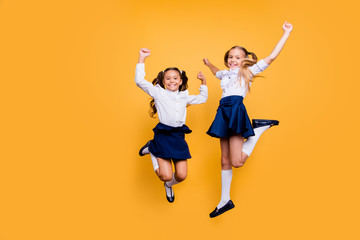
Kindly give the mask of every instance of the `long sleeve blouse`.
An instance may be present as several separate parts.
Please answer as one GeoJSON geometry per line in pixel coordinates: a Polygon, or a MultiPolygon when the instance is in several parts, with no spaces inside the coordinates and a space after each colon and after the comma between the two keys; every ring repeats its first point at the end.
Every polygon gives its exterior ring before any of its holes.
{"type": "MultiPolygon", "coordinates": [[[[229,96],[236,95],[242,96],[244,99],[246,95],[248,91],[248,90],[245,86],[245,82],[242,78],[239,82],[238,78],[239,68],[235,68],[237,69],[223,70],[216,72],[216,77],[221,80],[220,85],[223,91],[222,96],[222,98],[229,96]]],[[[269,65],[262,59],[255,64],[249,67],[250,70],[254,76],[260,73],[266,69],[269,65]]],[[[249,84],[251,85],[251,81],[249,84]]]]}
{"type": "Polygon", "coordinates": [[[154,85],[151,83],[145,80],[145,63],[138,63],[136,66],[135,77],[135,81],[137,86],[139,87],[153,98],[154,98],[155,104],[160,122],[166,125],[174,127],[179,127],[186,123],[186,106],[189,105],[205,103],[207,101],[208,93],[208,89],[206,85],[200,85],[200,94],[196,95],[190,95],[188,90],[175,92],[167,90],[163,88],[158,84],[154,85]]]}

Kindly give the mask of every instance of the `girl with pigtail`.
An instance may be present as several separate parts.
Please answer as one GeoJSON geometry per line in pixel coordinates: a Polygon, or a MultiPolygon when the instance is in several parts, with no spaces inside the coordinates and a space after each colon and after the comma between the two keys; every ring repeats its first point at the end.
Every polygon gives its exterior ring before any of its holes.
{"type": "Polygon", "coordinates": [[[285,44],[293,28],[292,24],[285,22],[282,27],[283,31],[283,35],[269,56],[257,62],[257,56],[253,53],[247,51],[244,47],[234,46],[225,53],[224,60],[225,66],[230,69],[221,71],[207,59],[203,59],[204,63],[220,81],[220,85],[223,91],[219,106],[214,120],[206,134],[220,139],[221,155],[221,176],[222,182],[221,199],[215,210],[210,213],[211,218],[215,217],[235,207],[233,203],[230,199],[230,187],[232,179],[232,167],[242,167],[252,152],[261,134],[272,126],[280,124],[278,120],[253,119],[251,123],[244,105],[243,100],[250,88],[251,84],[256,76],[267,68],[278,56],[285,44]]]}
{"type": "Polygon", "coordinates": [[[208,96],[208,91],[205,77],[200,71],[196,77],[202,82],[199,95],[189,95],[187,88],[188,77],[186,75],[185,71],[182,71],[177,68],[168,68],[158,73],[157,77],[151,83],[145,80],[145,59],[150,56],[150,50],[143,47],[140,51],[138,63],[136,67],[135,80],[137,86],[139,87],[153,98],[150,103],[150,116],[153,117],[158,113],[159,122],[154,129],[154,139],[149,141],[140,149],[139,153],[140,157],[150,153],[150,155],[155,172],[159,178],[164,184],[167,199],[170,203],[174,201],[174,194],[172,186],[180,182],[184,181],[187,176],[187,159],[191,158],[188,146],[185,140],[185,135],[192,132],[185,124],[186,118],[186,107],[189,105],[205,103],[208,96]],[[172,161],[176,172],[173,173],[172,161]]]}

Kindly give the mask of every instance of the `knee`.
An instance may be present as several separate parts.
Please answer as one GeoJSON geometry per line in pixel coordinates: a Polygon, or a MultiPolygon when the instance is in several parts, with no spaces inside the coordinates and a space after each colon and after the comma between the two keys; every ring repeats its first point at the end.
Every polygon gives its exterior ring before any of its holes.
{"type": "Polygon", "coordinates": [[[175,175],[175,177],[178,182],[181,182],[185,180],[187,176],[187,172],[183,171],[184,172],[177,172],[175,175]]]}
{"type": "Polygon", "coordinates": [[[234,162],[232,165],[233,167],[238,168],[243,166],[244,164],[244,162],[239,162],[241,161],[237,162],[234,162]]]}
{"type": "Polygon", "coordinates": [[[164,172],[160,172],[159,175],[160,180],[168,182],[167,181],[173,180],[172,179],[173,175],[170,173],[164,172]]]}
{"type": "Polygon", "coordinates": [[[230,160],[229,156],[224,156],[224,154],[221,158],[221,165],[222,169],[226,168],[227,170],[230,166],[231,168],[230,160]]]}
{"type": "Polygon", "coordinates": [[[245,163],[246,161],[246,159],[242,158],[238,159],[236,159],[236,160],[232,162],[232,166],[236,168],[242,167],[245,163]]]}

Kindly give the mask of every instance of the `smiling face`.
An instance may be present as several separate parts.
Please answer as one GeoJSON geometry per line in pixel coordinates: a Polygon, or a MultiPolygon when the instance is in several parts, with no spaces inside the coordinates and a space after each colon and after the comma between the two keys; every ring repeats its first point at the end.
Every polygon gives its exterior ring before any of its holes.
{"type": "Polygon", "coordinates": [[[233,69],[240,68],[243,60],[245,58],[245,54],[244,51],[238,48],[233,48],[235,49],[231,49],[229,52],[227,60],[227,66],[231,69],[233,69]]]}
{"type": "Polygon", "coordinates": [[[166,89],[173,92],[178,91],[180,86],[181,86],[182,82],[182,80],[179,72],[175,70],[169,70],[164,73],[164,75],[163,84],[166,89]]]}

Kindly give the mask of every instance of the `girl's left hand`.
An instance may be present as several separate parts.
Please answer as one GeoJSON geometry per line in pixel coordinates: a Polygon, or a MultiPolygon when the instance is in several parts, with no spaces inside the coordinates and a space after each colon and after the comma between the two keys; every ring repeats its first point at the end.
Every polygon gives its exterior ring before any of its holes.
{"type": "Polygon", "coordinates": [[[197,78],[203,82],[203,83],[206,82],[206,79],[202,72],[200,71],[197,76],[197,78]]]}
{"type": "Polygon", "coordinates": [[[284,31],[290,33],[292,31],[293,27],[294,26],[290,23],[287,22],[287,21],[283,24],[282,28],[284,31]]]}

